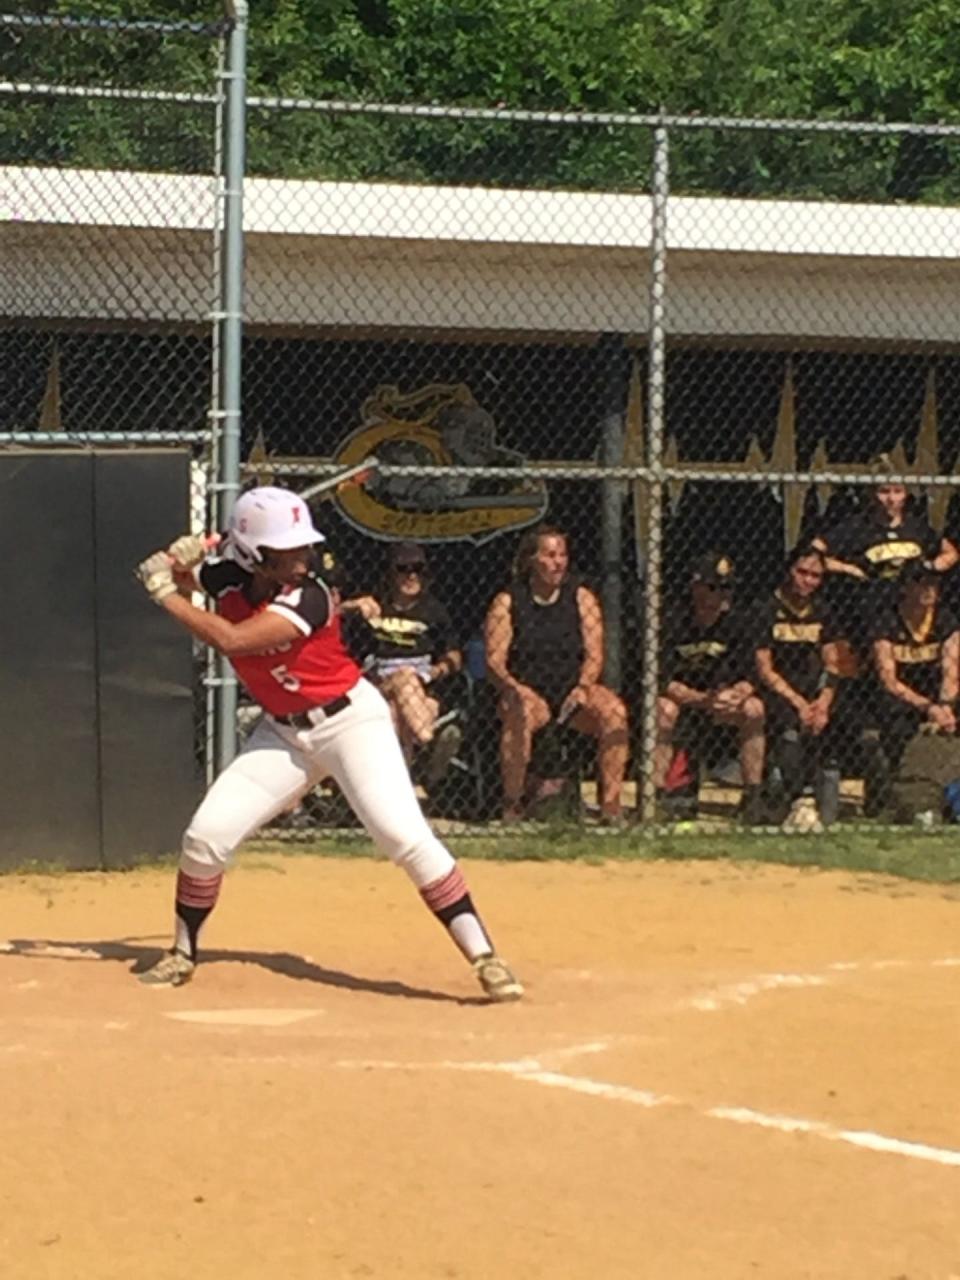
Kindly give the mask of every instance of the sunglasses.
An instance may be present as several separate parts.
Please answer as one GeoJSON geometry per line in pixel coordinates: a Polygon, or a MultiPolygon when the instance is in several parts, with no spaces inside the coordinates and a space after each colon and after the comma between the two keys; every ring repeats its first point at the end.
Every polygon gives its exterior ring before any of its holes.
{"type": "Polygon", "coordinates": [[[395,567],[398,572],[402,574],[407,573],[416,573],[421,574],[425,568],[425,562],[406,562],[402,563],[397,563],[395,567]]]}

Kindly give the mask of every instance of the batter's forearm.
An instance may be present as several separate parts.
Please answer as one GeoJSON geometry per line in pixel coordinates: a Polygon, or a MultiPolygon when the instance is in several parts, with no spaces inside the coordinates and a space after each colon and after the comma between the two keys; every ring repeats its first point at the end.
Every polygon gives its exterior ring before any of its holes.
{"type": "Polygon", "coordinates": [[[231,653],[236,630],[234,625],[212,612],[206,611],[195,606],[190,599],[179,594],[169,595],[161,601],[161,607],[172,616],[196,638],[228,657],[231,653]]]}

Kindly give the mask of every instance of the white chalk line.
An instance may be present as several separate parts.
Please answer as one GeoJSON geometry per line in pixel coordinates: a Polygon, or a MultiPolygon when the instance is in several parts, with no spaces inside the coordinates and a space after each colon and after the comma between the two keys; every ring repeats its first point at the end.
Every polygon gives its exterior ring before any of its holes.
{"type": "Polygon", "coordinates": [[[284,1027],[315,1018],[327,1011],[319,1008],[228,1008],[221,1009],[163,1011],[166,1018],[177,1021],[205,1025],[235,1027],[241,1026],[284,1027]]]}
{"type": "MultiPolygon", "coordinates": [[[[766,1113],[745,1107],[720,1106],[701,1108],[674,1096],[546,1069],[540,1059],[531,1057],[501,1062],[473,1061],[405,1062],[386,1060],[342,1060],[334,1064],[339,1068],[357,1070],[435,1071],[442,1070],[505,1075],[513,1079],[641,1107],[649,1110],[659,1108],[685,1108],[707,1118],[791,1134],[801,1133],[879,1153],[895,1155],[949,1167],[960,1168],[960,1150],[905,1140],[870,1131],[841,1128],[828,1123],[799,1117],[766,1113]]],[[[598,1043],[608,1047],[611,1042],[592,1042],[586,1046],[572,1046],[570,1052],[597,1052],[598,1043]]]]}
{"type": "Polygon", "coordinates": [[[743,1006],[761,993],[777,990],[828,986],[830,979],[827,975],[811,974],[770,973],[758,975],[752,978],[720,986],[707,993],[702,993],[679,1002],[678,1008],[688,1008],[703,1012],[715,1012],[731,1005],[743,1006]]]}
{"type": "Polygon", "coordinates": [[[776,972],[756,975],[737,982],[720,985],[681,1000],[676,1007],[680,1009],[692,1009],[703,1012],[715,1012],[733,1005],[743,1006],[758,995],[777,990],[822,987],[829,985],[836,974],[878,972],[916,968],[945,968],[960,967],[960,957],[946,957],[938,959],[914,961],[895,959],[869,961],[835,962],[828,965],[821,971],[802,973],[786,973],[776,972]]]}

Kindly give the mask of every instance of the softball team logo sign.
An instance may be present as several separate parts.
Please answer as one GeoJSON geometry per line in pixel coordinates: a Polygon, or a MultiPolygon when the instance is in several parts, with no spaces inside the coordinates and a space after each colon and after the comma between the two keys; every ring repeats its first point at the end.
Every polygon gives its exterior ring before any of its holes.
{"type": "Polygon", "coordinates": [[[363,403],[363,425],[344,440],[335,454],[335,462],[347,468],[372,455],[385,464],[418,467],[416,474],[388,476],[378,471],[366,486],[346,488],[336,495],[335,501],[343,517],[356,528],[382,540],[407,539],[422,542],[470,541],[479,544],[504,533],[538,522],[548,509],[548,494],[542,480],[524,475],[524,457],[497,444],[493,417],[476,403],[466,385],[433,384],[404,395],[394,386],[381,386],[363,403]],[[517,474],[493,477],[443,474],[436,469],[447,466],[508,468],[517,474]]]}

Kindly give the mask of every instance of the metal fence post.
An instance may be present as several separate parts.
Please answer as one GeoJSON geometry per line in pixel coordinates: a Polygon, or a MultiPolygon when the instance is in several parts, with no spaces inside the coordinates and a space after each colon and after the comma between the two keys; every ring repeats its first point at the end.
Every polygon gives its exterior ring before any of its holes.
{"type": "MultiPolygon", "coordinates": [[[[216,511],[218,528],[225,528],[240,487],[241,451],[243,296],[244,274],[243,202],[245,155],[247,0],[225,0],[231,22],[222,87],[224,99],[223,124],[222,243],[219,318],[220,400],[217,458],[216,511]]],[[[217,709],[217,764],[221,770],[235,757],[237,745],[237,683],[226,660],[218,660],[217,709]]]]}
{"type": "MultiPolygon", "coordinates": [[[[602,571],[601,594],[604,622],[604,683],[619,692],[622,684],[623,612],[622,517],[626,493],[624,480],[607,478],[602,483],[602,571]]],[[[603,334],[599,344],[603,401],[600,460],[602,467],[619,467],[623,462],[624,416],[629,369],[629,360],[623,334],[603,334]]]]}
{"type": "Polygon", "coordinates": [[[644,588],[642,737],[643,755],[640,779],[642,789],[639,806],[643,823],[654,823],[656,816],[656,794],[653,777],[653,760],[657,734],[657,706],[659,679],[660,613],[662,585],[662,522],[664,483],[662,473],[665,418],[667,225],[669,193],[669,139],[667,127],[661,123],[654,132],[651,214],[651,257],[649,291],[647,465],[651,473],[648,483],[648,517],[644,588]]]}

